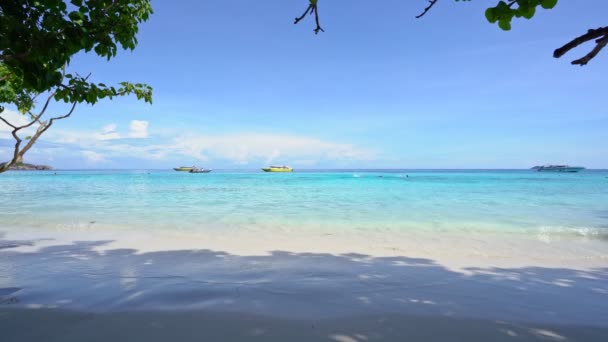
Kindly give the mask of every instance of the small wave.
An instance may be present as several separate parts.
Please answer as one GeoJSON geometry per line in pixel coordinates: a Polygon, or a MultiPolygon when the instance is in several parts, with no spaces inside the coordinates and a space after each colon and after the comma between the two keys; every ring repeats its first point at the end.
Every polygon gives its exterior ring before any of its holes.
{"type": "Polygon", "coordinates": [[[547,238],[565,236],[586,238],[589,239],[595,239],[608,240],[608,228],[586,227],[558,227],[552,226],[550,227],[539,227],[536,231],[537,235],[541,238],[547,238]]]}

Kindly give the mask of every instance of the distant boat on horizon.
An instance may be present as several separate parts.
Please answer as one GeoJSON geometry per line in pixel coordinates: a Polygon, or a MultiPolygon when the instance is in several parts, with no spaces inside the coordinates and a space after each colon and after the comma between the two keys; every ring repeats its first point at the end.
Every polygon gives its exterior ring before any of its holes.
{"type": "Polygon", "coordinates": [[[291,167],[283,165],[284,166],[271,166],[267,168],[263,168],[261,169],[265,172],[293,172],[293,170],[291,167]]]}
{"type": "Polygon", "coordinates": [[[562,165],[546,165],[542,166],[535,166],[531,169],[541,172],[564,172],[573,173],[585,170],[585,167],[576,166],[562,165]]]}

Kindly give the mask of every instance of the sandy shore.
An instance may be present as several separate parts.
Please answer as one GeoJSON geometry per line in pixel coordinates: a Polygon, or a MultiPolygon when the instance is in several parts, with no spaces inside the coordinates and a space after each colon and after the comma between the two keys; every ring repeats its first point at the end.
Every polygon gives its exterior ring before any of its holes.
{"type": "Polygon", "coordinates": [[[399,341],[403,340],[520,341],[603,341],[608,334],[608,264],[606,260],[607,242],[602,240],[513,235],[394,235],[378,234],[340,235],[288,234],[271,237],[261,234],[231,236],[123,233],[111,231],[86,236],[86,232],[23,232],[5,234],[0,241],[0,323],[9,341],[36,341],[47,335],[49,341],[94,340],[168,340],[256,340],[399,341]]]}
{"type": "Polygon", "coordinates": [[[105,227],[101,229],[39,230],[21,229],[4,234],[5,240],[30,241],[10,249],[15,252],[35,252],[51,246],[68,246],[80,241],[103,241],[92,248],[99,253],[119,249],[129,249],[141,253],[193,250],[213,250],[240,256],[266,256],[278,251],[295,253],[362,254],[371,257],[396,257],[403,256],[430,259],[451,270],[464,272],[471,267],[562,267],[585,270],[608,266],[608,237],[550,233],[541,231],[536,234],[526,234],[489,232],[417,231],[396,232],[389,231],[293,230],[260,229],[252,230],[224,230],[213,232],[185,232],[155,231],[151,233],[105,227]]]}

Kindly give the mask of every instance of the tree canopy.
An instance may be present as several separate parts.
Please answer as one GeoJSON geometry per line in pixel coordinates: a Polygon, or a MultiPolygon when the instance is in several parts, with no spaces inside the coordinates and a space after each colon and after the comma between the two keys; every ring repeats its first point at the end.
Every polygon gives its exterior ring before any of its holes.
{"type": "Polygon", "coordinates": [[[0,105],[0,119],[12,129],[12,134],[16,142],[14,159],[0,168],[0,172],[5,170],[11,163],[18,162],[39,136],[51,126],[54,121],[68,117],[78,103],[94,104],[101,99],[132,94],[150,104],[152,100],[152,87],[141,83],[122,82],[116,86],[109,86],[103,83],[94,83],[89,80],[89,75],[70,71],[70,63],[75,54],[91,52],[108,60],[116,56],[119,49],[133,50],[137,44],[137,34],[141,23],[147,20],[153,11],[149,0],[13,0],[0,2],[0,103],[13,105],[22,113],[29,116],[30,123],[18,127],[1,116],[3,109],[0,105]],[[45,120],[41,120],[51,101],[61,101],[72,104],[71,110],[66,114],[45,120]],[[25,147],[20,149],[21,138],[16,134],[21,130],[29,127],[38,123],[38,130],[25,147]],[[33,112],[37,98],[44,94],[47,98],[38,114],[33,112]]]}

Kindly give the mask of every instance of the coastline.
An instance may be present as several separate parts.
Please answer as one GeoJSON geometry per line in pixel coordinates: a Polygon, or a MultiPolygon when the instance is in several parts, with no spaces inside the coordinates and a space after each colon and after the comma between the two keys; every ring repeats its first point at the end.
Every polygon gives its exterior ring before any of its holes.
{"type": "MultiPolygon", "coordinates": [[[[18,163],[11,165],[8,169],[8,171],[50,171],[54,169],[51,166],[26,163],[18,163]]],[[[4,163],[6,162],[0,163],[0,167],[1,167],[7,163],[4,163]]]]}
{"type": "Polygon", "coordinates": [[[349,342],[410,340],[515,341],[603,341],[608,332],[608,251],[605,173],[566,177],[507,172],[473,173],[422,173],[412,177],[347,174],[295,174],[284,178],[258,174],[212,174],[203,178],[170,173],[81,172],[54,176],[32,173],[13,173],[5,180],[4,208],[18,208],[0,214],[0,325],[9,327],[3,337],[6,341],[36,341],[47,335],[50,341],[89,340],[222,340],[255,339],[267,341],[310,340],[349,342]]]}
{"type": "Polygon", "coordinates": [[[291,253],[321,253],[333,255],[359,254],[371,257],[399,257],[403,256],[433,260],[451,270],[464,273],[469,267],[564,267],[585,270],[608,266],[608,239],[604,236],[551,233],[540,231],[536,234],[508,232],[424,231],[418,230],[400,232],[392,231],[344,231],[336,229],[316,230],[269,230],[261,229],[214,231],[171,231],[165,230],[148,232],[106,227],[97,229],[37,229],[1,230],[6,241],[30,241],[9,250],[20,253],[34,253],[42,249],[57,246],[71,246],[83,241],[94,242],[104,242],[95,245],[92,250],[97,253],[104,253],[113,250],[131,250],[138,254],[192,250],[215,250],[238,256],[267,256],[277,251],[291,253]]]}

